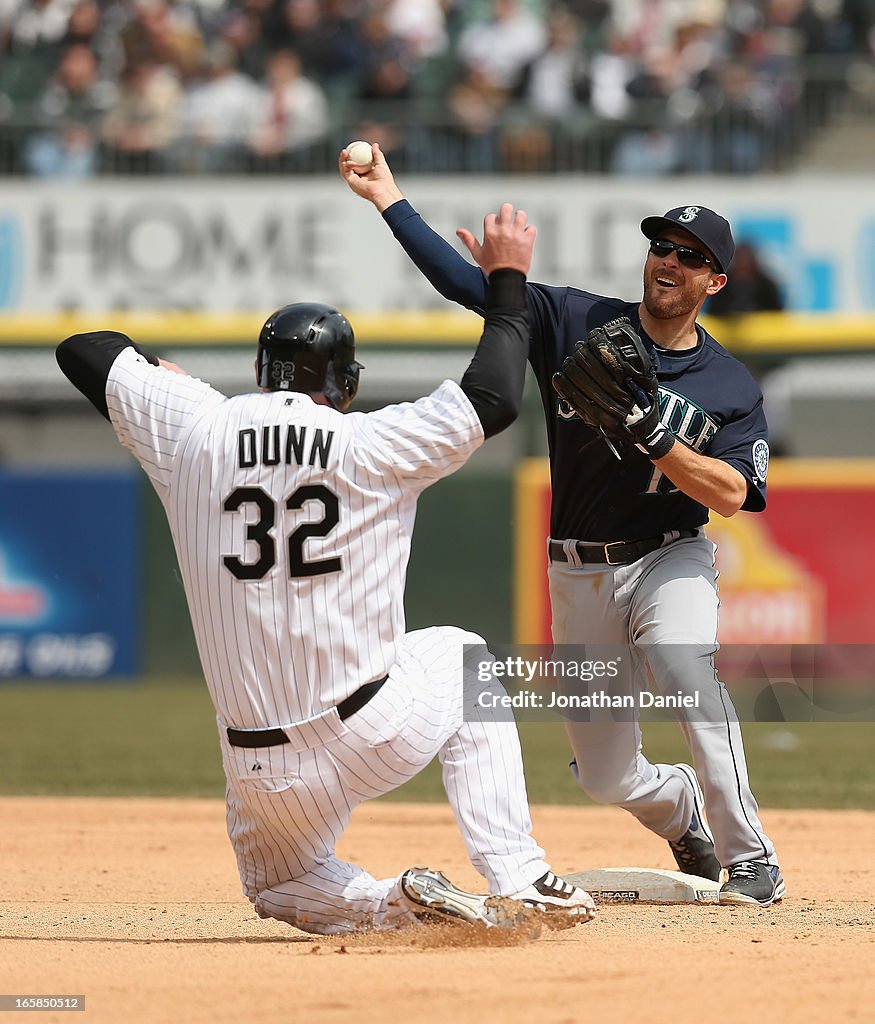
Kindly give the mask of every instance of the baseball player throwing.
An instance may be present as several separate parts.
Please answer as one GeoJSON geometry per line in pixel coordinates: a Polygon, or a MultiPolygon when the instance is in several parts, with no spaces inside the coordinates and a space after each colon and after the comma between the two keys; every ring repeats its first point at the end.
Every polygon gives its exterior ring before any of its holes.
{"type": "MultiPolygon", "coordinates": [[[[669,843],[680,869],[719,881],[727,868],[719,902],[767,906],[783,897],[784,885],[773,845],[763,830],[749,784],[738,717],[714,669],[718,608],[714,547],[703,531],[711,508],[725,516],[764,509],[769,449],[761,393],[752,376],[695,321],[706,299],[724,286],[735,249],[728,221],[708,208],[690,205],[646,218],[640,226],[650,245],[644,267],[644,296],[641,302],[628,302],[571,288],[527,284],[530,331],[529,360],[537,377],[547,424],[553,492],[548,552],[553,636],[556,644],[627,644],[646,661],[661,690],[699,699],[698,710],[681,709],[681,724],[696,766],[653,764],[644,757],[637,715],[620,720],[567,721],[577,781],[594,800],[621,806],[669,843]],[[618,329],[633,348],[640,337],[648,365],[637,364],[623,400],[605,364],[597,365],[598,335],[612,334],[616,351],[618,329]],[[713,837],[704,819],[700,776],[713,837]]],[[[357,175],[340,152],[340,172],[354,192],[372,202],[420,270],[444,296],[482,313],[486,303],[487,278],[423,222],[399,189],[377,145],[373,168],[357,175]]],[[[457,232],[470,249],[470,231],[457,232]]]]}
{"type": "Polygon", "coordinates": [[[517,417],[524,382],[527,327],[525,281],[536,232],[507,204],[485,220],[483,245],[472,240],[472,253],[488,275],[485,332],[461,384],[448,381],[420,400],[366,414],[344,413],[356,395],[361,366],[355,359],[353,328],[338,311],[304,302],[283,307],[264,323],[257,348],[257,393],[229,398],[111,330],[75,335],[58,346],[60,368],[111,423],[121,443],[135,455],[161,498],[171,529],[206,681],[215,706],[227,789],[227,824],[245,893],[259,914],[319,934],[402,927],[435,916],[495,926],[516,922],[525,907],[535,907],[568,923],[588,921],[595,911],[589,895],[553,874],[532,835],[517,730],[463,707],[463,644],[484,645],[482,638],[454,627],[435,627],[405,634],[403,592],[417,499],[426,487],[460,467],[483,442],[517,417]],[[398,787],[438,756],[444,784],[472,862],[488,882],[489,896],[466,893],[437,871],[416,867],[383,881],[336,857],[335,846],[357,804],[398,787]]]}

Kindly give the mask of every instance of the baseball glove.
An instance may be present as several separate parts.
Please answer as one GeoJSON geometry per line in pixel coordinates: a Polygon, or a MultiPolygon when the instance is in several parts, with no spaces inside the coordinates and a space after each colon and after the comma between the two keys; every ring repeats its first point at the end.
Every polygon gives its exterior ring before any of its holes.
{"type": "Polygon", "coordinates": [[[585,341],[579,341],[552,380],[554,390],[588,425],[610,439],[640,446],[652,459],[662,457],[673,444],[673,439],[661,423],[657,397],[658,384],[652,358],[628,317],[621,317],[591,331],[585,341]],[[652,446],[660,453],[654,454],[652,446]]]}

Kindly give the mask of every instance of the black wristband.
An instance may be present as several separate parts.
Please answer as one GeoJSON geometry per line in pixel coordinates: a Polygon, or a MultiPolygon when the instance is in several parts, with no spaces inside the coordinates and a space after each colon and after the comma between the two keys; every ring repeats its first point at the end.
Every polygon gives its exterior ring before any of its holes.
{"type": "Polygon", "coordinates": [[[659,422],[656,427],[649,435],[638,442],[638,446],[652,461],[656,461],[664,457],[674,446],[676,439],[669,429],[659,422]]]}
{"type": "Polygon", "coordinates": [[[495,269],[489,276],[486,308],[506,308],[527,309],[526,275],[518,270],[507,268],[495,269]]]}

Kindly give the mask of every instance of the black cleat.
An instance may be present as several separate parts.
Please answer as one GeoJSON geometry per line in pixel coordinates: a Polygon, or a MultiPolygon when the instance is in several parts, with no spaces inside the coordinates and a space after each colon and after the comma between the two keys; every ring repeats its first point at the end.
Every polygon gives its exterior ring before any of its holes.
{"type": "Polygon", "coordinates": [[[719,900],[720,905],[756,905],[767,907],[783,898],[785,891],[785,884],[778,866],[766,864],[762,861],[744,861],[729,867],[727,880],[720,889],[719,900]]]}
{"type": "Polygon", "coordinates": [[[668,842],[680,872],[717,881],[721,878],[722,868],[716,856],[713,840],[704,818],[703,795],[694,770],[689,765],[679,764],[675,766],[683,772],[692,786],[694,801],[694,811],[688,831],[677,840],[668,842]]]}

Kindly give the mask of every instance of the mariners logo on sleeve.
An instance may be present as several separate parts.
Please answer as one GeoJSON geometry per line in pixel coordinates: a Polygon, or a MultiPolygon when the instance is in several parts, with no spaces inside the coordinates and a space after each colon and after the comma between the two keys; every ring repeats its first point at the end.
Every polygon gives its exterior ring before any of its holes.
{"type": "Polygon", "coordinates": [[[768,443],[763,439],[759,439],[754,442],[752,449],[752,456],[756,478],[759,483],[766,483],[770,453],[768,443]]]}

